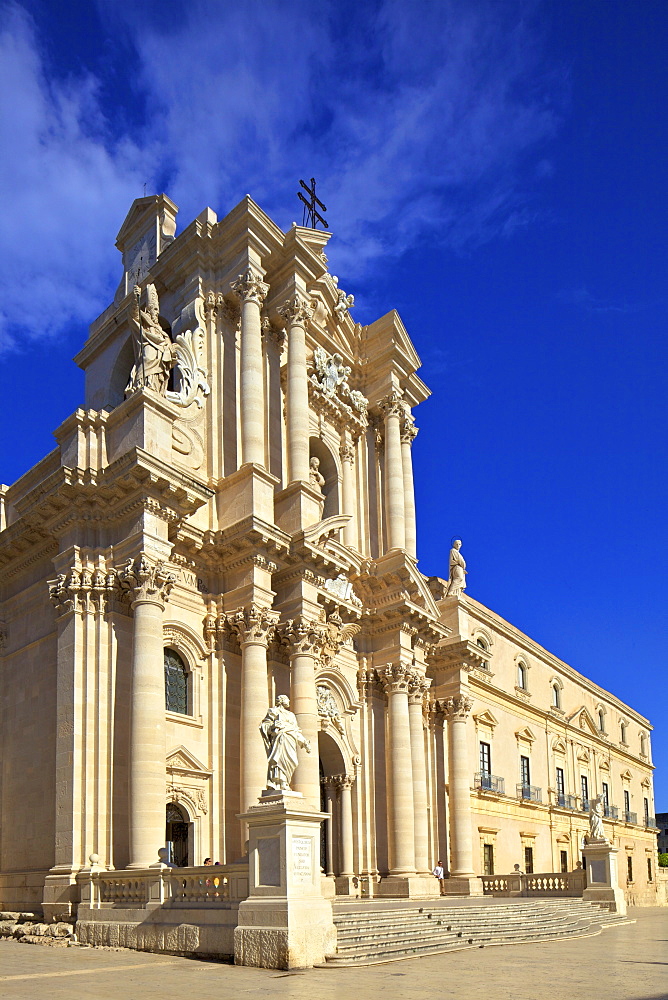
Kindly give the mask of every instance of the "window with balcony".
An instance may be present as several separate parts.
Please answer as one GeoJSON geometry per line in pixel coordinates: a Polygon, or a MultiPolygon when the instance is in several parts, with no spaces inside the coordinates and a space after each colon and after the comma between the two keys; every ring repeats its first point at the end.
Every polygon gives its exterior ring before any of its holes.
{"type": "Polygon", "coordinates": [[[559,805],[563,806],[565,798],[565,782],[564,769],[560,767],[556,767],[556,782],[557,800],[559,805]]]}
{"type": "Polygon", "coordinates": [[[602,781],[602,791],[604,810],[604,814],[608,817],[610,809],[609,798],[609,788],[608,783],[602,781]]]}
{"type": "Polygon", "coordinates": [[[521,755],[520,758],[520,781],[523,786],[530,786],[530,760],[528,756],[521,755]]]}
{"type": "Polygon", "coordinates": [[[586,775],[581,775],[581,787],[582,811],[588,811],[589,807],[588,779],[586,775]]]}
{"type": "Polygon", "coordinates": [[[643,797],[643,809],[644,823],[645,827],[649,827],[650,823],[649,801],[647,797],[643,797]]]}
{"type": "Polygon", "coordinates": [[[482,775],[491,775],[491,746],[489,743],[480,741],[480,771],[482,775]]]}

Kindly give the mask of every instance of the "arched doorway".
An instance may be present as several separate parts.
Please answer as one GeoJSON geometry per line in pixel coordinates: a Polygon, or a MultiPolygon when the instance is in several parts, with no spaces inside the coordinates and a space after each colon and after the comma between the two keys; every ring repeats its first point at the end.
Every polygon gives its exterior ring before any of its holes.
{"type": "Polygon", "coordinates": [[[341,819],[339,790],[346,771],[346,764],[341,750],[337,742],[327,733],[321,731],[318,735],[319,761],[321,780],[321,809],[328,814],[328,818],[321,826],[321,865],[324,872],[332,878],[341,872],[341,819]]]}
{"type": "Polygon", "coordinates": [[[169,802],[166,808],[166,843],[170,848],[171,861],[179,867],[187,867],[192,865],[191,852],[191,825],[188,815],[182,806],[169,802]]]}

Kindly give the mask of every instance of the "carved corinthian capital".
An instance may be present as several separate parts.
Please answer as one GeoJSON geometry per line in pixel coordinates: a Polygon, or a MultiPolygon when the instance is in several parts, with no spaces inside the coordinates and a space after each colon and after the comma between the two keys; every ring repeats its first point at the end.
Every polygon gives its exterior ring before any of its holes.
{"type": "Polygon", "coordinates": [[[398,664],[388,664],[377,671],[378,677],[380,682],[383,686],[387,695],[399,693],[408,693],[415,679],[415,673],[412,668],[399,662],[398,664]]]}
{"type": "Polygon", "coordinates": [[[144,554],[130,561],[118,574],[120,585],[128,593],[133,604],[148,602],[164,606],[175,581],[174,575],[166,569],[163,560],[152,564],[144,554]]]}
{"type": "Polygon", "coordinates": [[[311,318],[313,310],[308,300],[298,293],[295,293],[278,311],[281,316],[289,326],[294,325],[306,325],[311,318]]]}
{"type": "Polygon", "coordinates": [[[447,699],[441,703],[445,716],[449,721],[456,720],[465,720],[472,709],[473,703],[472,699],[464,695],[460,695],[447,699]]]}
{"type": "Polygon", "coordinates": [[[328,634],[324,625],[320,623],[309,621],[301,617],[289,621],[280,627],[281,640],[287,647],[290,656],[299,655],[310,655],[319,657],[328,638],[328,634]]]}
{"type": "Polygon", "coordinates": [[[409,697],[409,704],[424,704],[425,696],[431,685],[431,679],[415,673],[410,683],[408,691],[409,697]]]}
{"type": "Polygon", "coordinates": [[[393,389],[388,395],[381,400],[379,405],[381,410],[385,416],[397,416],[401,418],[405,417],[405,405],[398,390],[393,389]]]}
{"type": "Polygon", "coordinates": [[[347,462],[353,465],[355,458],[355,447],[350,443],[345,443],[341,445],[339,450],[340,456],[343,462],[347,462]]]}
{"type": "Polygon", "coordinates": [[[279,619],[279,614],[271,609],[250,605],[249,607],[240,609],[227,615],[226,620],[228,626],[236,632],[242,647],[249,644],[258,644],[267,646],[273,636],[276,625],[279,619]]]}
{"type": "Polygon", "coordinates": [[[253,269],[249,267],[231,284],[232,291],[244,302],[252,301],[261,305],[265,298],[269,289],[269,285],[263,282],[260,277],[253,269]]]}
{"type": "Polygon", "coordinates": [[[401,425],[401,441],[406,442],[411,444],[417,435],[418,431],[414,424],[414,419],[408,406],[406,406],[403,415],[401,425]]]}

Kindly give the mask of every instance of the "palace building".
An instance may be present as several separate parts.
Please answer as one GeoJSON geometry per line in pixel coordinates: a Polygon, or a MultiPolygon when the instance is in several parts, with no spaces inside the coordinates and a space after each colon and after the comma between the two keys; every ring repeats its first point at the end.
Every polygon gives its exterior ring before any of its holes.
{"type": "Polygon", "coordinates": [[[628,902],[654,903],[656,851],[649,722],[446,579],[422,575],[416,559],[416,514],[411,455],[415,409],[430,393],[417,373],[421,363],[396,310],[363,327],[352,318],[353,301],[326,267],[329,233],[295,225],[284,233],[248,196],[222,220],[207,208],[176,237],[176,206],[164,195],[136,199],[117,237],[124,272],[113,302],[94,322],[76,361],[85,373],[85,403],[55,430],[56,448],[11,486],[1,487],[0,560],[0,909],[43,906],[47,918],[77,911],[82,871],[146,871],[166,843],[179,866],[199,866],[207,856],[228,866],[246,855],[247,826],[238,817],[257,803],[267,780],[267,759],[259,725],[278,695],[286,695],[312,751],[301,750],[291,788],[328,817],[322,824],[321,855],[323,894],[429,898],[440,891],[430,871],[443,859],[446,893],[479,895],[484,877],[508,872],[561,873],[580,867],[590,798],[603,795],[605,833],[618,850],[620,881],[628,902]]]}

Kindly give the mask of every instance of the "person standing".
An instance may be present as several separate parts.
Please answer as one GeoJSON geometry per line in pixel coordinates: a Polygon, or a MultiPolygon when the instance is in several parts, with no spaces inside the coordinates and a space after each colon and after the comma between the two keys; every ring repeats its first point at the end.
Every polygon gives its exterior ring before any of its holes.
{"type": "Polygon", "coordinates": [[[433,874],[435,878],[439,881],[440,891],[440,895],[445,895],[445,884],[444,869],[441,861],[439,860],[433,870],[433,874]]]}

